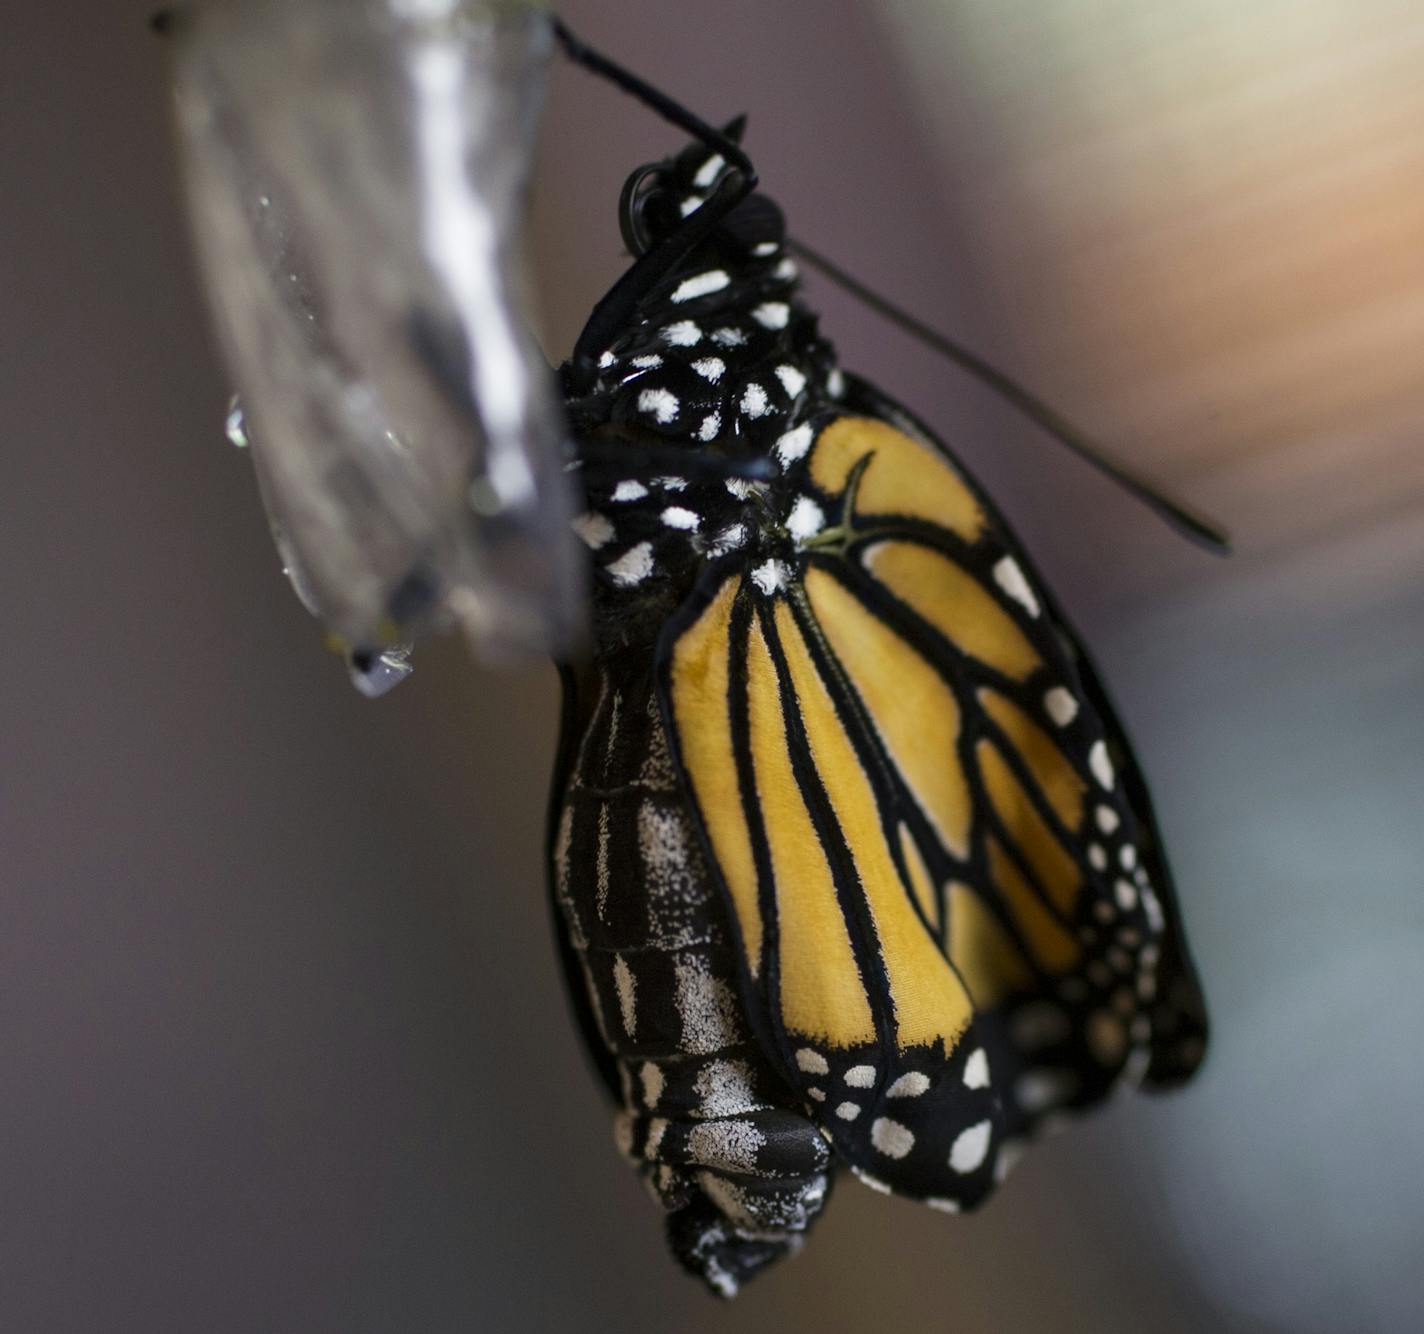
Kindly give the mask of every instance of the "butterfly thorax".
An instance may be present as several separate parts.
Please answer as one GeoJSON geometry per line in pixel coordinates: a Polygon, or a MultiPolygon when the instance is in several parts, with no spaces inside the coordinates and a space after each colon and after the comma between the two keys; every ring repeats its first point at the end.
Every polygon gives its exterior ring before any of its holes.
{"type": "MultiPolygon", "coordinates": [[[[817,318],[797,300],[798,268],[786,251],[780,211],[755,194],[642,301],[629,325],[598,355],[592,388],[567,402],[579,446],[587,507],[574,526],[594,554],[598,648],[647,645],[670,612],[682,603],[710,562],[736,560],[770,593],[783,580],[800,550],[834,519],[797,488],[797,466],[811,443],[816,419],[833,410],[844,386],[831,346],[818,334],[817,318]],[[749,465],[763,467],[760,479],[737,474],[749,465]]],[[[655,189],[640,200],[639,224],[653,232],[700,206],[724,169],[721,158],[698,149],[657,167],[655,189]]]]}

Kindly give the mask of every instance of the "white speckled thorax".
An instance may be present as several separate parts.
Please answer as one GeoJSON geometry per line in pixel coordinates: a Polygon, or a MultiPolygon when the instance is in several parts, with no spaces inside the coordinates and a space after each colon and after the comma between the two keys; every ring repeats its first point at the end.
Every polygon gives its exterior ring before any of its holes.
{"type": "MultiPolygon", "coordinates": [[[[671,599],[688,592],[705,562],[733,556],[764,572],[757,585],[772,594],[784,582],[776,578],[799,545],[814,537],[825,520],[820,508],[797,489],[817,418],[834,410],[842,379],[831,348],[817,333],[816,318],[797,301],[798,270],[779,240],[742,241],[718,231],[640,305],[637,322],[599,356],[593,391],[568,405],[576,433],[605,447],[605,458],[582,471],[588,505],[574,527],[591,551],[602,595],[636,599],[656,588],[671,599]],[[750,481],[692,466],[680,474],[664,455],[681,449],[694,456],[735,461],[770,460],[775,474],[768,480],[750,481]],[[626,443],[630,449],[627,473],[606,461],[606,446],[626,443]],[[655,468],[637,453],[640,443],[660,450],[655,468]]],[[[682,212],[692,212],[714,187],[722,164],[706,156],[682,163],[682,212]]]]}

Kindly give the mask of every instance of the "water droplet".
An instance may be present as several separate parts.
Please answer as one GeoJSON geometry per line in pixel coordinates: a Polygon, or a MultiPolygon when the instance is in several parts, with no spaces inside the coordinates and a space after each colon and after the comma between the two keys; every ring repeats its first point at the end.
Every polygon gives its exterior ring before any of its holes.
{"type": "Polygon", "coordinates": [[[353,650],[347,654],[348,669],[353,684],[360,693],[369,698],[377,698],[387,693],[412,673],[413,667],[409,660],[412,648],[411,644],[403,644],[382,650],[353,650]]]}

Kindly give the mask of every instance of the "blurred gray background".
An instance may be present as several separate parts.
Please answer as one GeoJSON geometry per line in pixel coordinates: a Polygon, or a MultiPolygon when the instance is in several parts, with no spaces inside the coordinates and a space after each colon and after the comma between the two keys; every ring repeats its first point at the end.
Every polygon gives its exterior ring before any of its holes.
{"type": "MultiPolygon", "coordinates": [[[[176,185],[162,53],[144,31],[147,1],[10,5],[0,40],[0,609],[5,627],[0,742],[0,1332],[532,1331],[536,1330],[1401,1331],[1423,1328],[1424,708],[1424,382],[1424,5],[1383,0],[1016,0],[565,4],[575,27],[712,118],[750,112],[749,148],[797,231],[880,288],[979,348],[1236,529],[1240,554],[1225,564],[1197,553],[978,389],[830,289],[810,287],[845,358],[937,425],[997,495],[1099,656],[1153,782],[1216,1022],[1215,1051],[1199,1084],[1168,1101],[1128,1100],[1032,1153],[984,1214],[950,1220],[845,1183],[807,1252],[723,1308],[671,1266],[655,1210],[612,1147],[607,1116],[565,1013],[545,905],[540,847],[558,698],[552,668],[483,672],[453,642],[425,648],[412,681],[375,705],[356,696],[277,572],[247,460],[221,440],[227,381],[205,326],[176,185]]],[[[615,196],[627,169],[676,145],[662,124],[603,85],[559,68],[550,97],[533,219],[547,345],[560,352],[620,266],[615,196]]]]}

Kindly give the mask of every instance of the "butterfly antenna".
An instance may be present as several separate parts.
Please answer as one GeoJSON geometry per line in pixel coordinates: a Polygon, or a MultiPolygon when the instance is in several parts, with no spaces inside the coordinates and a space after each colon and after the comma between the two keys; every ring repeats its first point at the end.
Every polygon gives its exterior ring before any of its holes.
{"type": "Polygon", "coordinates": [[[705,202],[641,255],[594,308],[570,356],[572,382],[579,392],[589,392],[596,379],[596,358],[628,323],[640,303],[755,188],[757,176],[749,158],[732,135],[714,128],[667,95],[583,42],[559,19],[551,16],[554,34],[568,59],[610,82],[722,156],[728,167],[705,202]]]}
{"type": "Polygon", "coordinates": [[[554,34],[565,54],[570,60],[611,83],[716,152],[741,173],[745,181],[742,193],[749,193],[756,183],[756,172],[749,157],[732,136],[701,119],[677,101],[589,45],[571,31],[561,18],[554,16],[552,20],[554,34]]]}
{"type": "Polygon", "coordinates": [[[867,306],[984,383],[1089,464],[1121,486],[1185,537],[1215,554],[1230,555],[1232,542],[1224,528],[1192,507],[1166,494],[1160,487],[1105,450],[1044,401],[968,349],[929,326],[886,299],[800,240],[787,238],[787,247],[867,306]]]}

